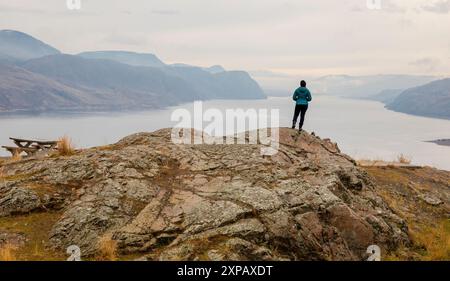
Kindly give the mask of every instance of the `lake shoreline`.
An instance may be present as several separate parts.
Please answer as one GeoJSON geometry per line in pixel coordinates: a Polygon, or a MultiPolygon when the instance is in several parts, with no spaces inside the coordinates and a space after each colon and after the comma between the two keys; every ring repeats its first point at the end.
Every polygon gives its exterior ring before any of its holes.
{"type": "MultiPolygon", "coordinates": [[[[62,116],[74,117],[81,116],[98,116],[112,114],[133,114],[151,111],[156,111],[167,110],[196,102],[197,101],[191,101],[187,102],[177,103],[158,106],[144,106],[122,107],[86,107],[74,108],[52,109],[38,109],[36,110],[22,109],[4,110],[0,109],[0,117],[33,117],[62,116]]],[[[272,97],[268,97],[256,99],[211,99],[197,100],[206,103],[206,102],[225,101],[256,101],[267,100],[272,97]]]]}
{"type": "MultiPolygon", "coordinates": [[[[441,169],[450,170],[450,151],[447,146],[436,145],[428,140],[450,139],[450,121],[414,116],[385,109],[382,103],[372,101],[341,98],[329,96],[317,95],[313,100],[307,114],[304,129],[325,138],[329,138],[338,143],[342,151],[356,159],[382,159],[388,161],[394,160],[402,154],[413,160],[411,164],[432,166],[441,169]]],[[[180,109],[191,114],[190,126],[192,126],[194,107],[193,102],[155,110],[84,113],[80,112],[69,114],[47,113],[36,116],[8,114],[10,115],[0,115],[0,145],[10,144],[9,136],[28,139],[56,139],[65,135],[70,136],[76,148],[87,148],[115,143],[125,136],[140,132],[149,132],[176,126],[180,120],[172,120],[174,111],[180,109]]],[[[264,100],[215,100],[203,102],[202,111],[210,109],[218,110],[224,114],[230,109],[279,110],[279,127],[291,126],[294,103],[290,97],[283,98],[269,97],[264,100]]],[[[229,133],[222,120],[219,132],[229,133]]],[[[9,156],[6,152],[0,150],[0,156],[9,156]]],[[[207,125],[208,121],[202,125],[207,125]]]]}

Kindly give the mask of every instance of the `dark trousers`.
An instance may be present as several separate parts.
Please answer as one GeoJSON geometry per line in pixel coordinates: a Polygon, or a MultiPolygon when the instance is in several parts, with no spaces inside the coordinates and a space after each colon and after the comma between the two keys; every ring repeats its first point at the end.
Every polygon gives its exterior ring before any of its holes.
{"type": "Polygon", "coordinates": [[[306,112],[308,108],[308,105],[304,105],[300,104],[295,106],[295,111],[293,121],[293,126],[294,128],[297,122],[298,117],[300,114],[300,121],[299,128],[302,129],[304,122],[306,112]]]}

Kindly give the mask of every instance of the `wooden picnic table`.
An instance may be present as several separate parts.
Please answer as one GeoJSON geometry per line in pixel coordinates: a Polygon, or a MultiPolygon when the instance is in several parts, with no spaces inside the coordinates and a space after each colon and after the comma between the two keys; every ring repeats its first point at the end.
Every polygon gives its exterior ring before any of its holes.
{"type": "Polygon", "coordinates": [[[52,150],[56,148],[58,142],[56,141],[50,141],[32,140],[28,139],[14,138],[10,137],[10,138],[14,143],[17,147],[7,146],[2,146],[2,148],[4,148],[9,151],[12,155],[18,155],[24,152],[28,155],[33,155],[39,152],[46,152],[52,150]]]}

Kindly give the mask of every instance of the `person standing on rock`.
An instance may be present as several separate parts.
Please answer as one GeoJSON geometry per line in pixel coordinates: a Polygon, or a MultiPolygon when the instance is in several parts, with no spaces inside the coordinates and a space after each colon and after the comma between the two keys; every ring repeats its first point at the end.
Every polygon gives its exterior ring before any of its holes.
{"type": "Polygon", "coordinates": [[[293,129],[295,129],[298,117],[300,115],[299,131],[303,131],[302,130],[307,109],[308,109],[308,103],[312,101],[312,97],[310,92],[306,86],[306,83],[303,79],[300,84],[300,87],[296,89],[293,95],[293,99],[296,103],[293,121],[292,128],[293,129]]]}

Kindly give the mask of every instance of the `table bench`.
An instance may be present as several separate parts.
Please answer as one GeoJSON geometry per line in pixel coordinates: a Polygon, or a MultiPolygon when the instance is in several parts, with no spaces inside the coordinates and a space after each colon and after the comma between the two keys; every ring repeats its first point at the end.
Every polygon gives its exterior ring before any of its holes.
{"type": "Polygon", "coordinates": [[[23,152],[24,152],[29,156],[33,155],[39,152],[47,152],[56,149],[58,142],[56,141],[45,141],[25,139],[15,138],[10,138],[14,143],[17,147],[7,146],[2,146],[2,149],[3,148],[10,152],[13,156],[15,155],[19,155],[23,152]]]}

